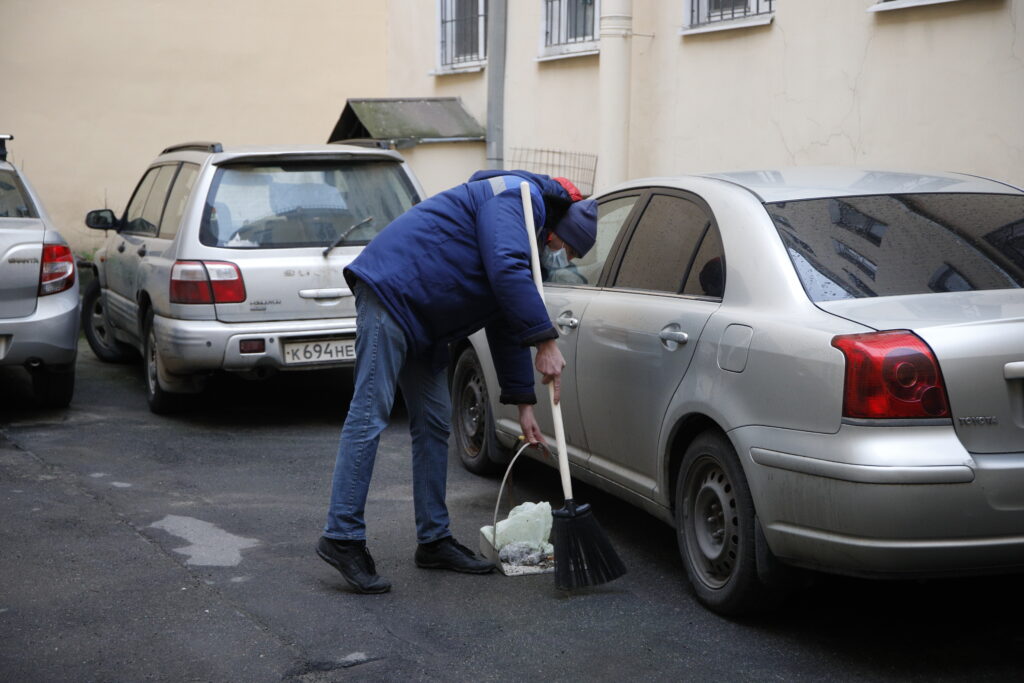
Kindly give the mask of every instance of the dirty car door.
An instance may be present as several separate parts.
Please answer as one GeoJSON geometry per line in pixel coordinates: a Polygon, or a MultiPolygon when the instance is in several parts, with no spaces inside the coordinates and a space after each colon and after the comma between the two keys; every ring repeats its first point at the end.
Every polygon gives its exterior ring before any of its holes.
{"type": "MultiPolygon", "coordinates": [[[[582,465],[587,459],[587,446],[579,405],[577,349],[578,332],[590,301],[600,291],[596,287],[622,230],[626,226],[640,195],[635,193],[628,195],[619,195],[600,202],[596,242],[585,257],[574,261],[572,268],[574,274],[572,278],[562,277],[545,272],[545,296],[548,313],[559,332],[558,346],[566,362],[566,367],[562,376],[561,405],[567,443],[572,461],[582,465]]],[[[535,378],[540,408],[535,412],[543,433],[553,436],[554,432],[547,395],[549,390],[541,384],[541,377],[538,373],[535,378]]],[[[517,414],[513,409],[507,412],[508,419],[517,420],[517,414]]]]}
{"type": "Polygon", "coordinates": [[[106,276],[106,303],[110,323],[135,338],[140,335],[137,297],[141,262],[157,235],[169,189],[178,168],[177,164],[152,167],[141,181],[126,210],[121,230],[109,241],[104,269],[106,276]]]}
{"type": "Polygon", "coordinates": [[[657,448],[665,410],[688,367],[704,325],[720,303],[724,280],[720,237],[707,208],[697,198],[659,190],[650,197],[625,248],[610,287],[600,292],[590,303],[580,331],[577,353],[578,388],[585,431],[591,454],[589,469],[637,493],[648,495],[655,485],[660,459],[657,448]]]}

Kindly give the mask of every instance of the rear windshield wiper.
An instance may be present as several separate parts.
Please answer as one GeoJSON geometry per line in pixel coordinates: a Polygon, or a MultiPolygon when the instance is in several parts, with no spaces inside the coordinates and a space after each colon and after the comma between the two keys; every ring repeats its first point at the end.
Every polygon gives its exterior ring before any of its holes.
{"type": "Polygon", "coordinates": [[[356,229],[374,220],[374,216],[369,216],[352,225],[346,230],[330,245],[325,248],[322,255],[326,258],[331,250],[339,245],[356,229]]]}

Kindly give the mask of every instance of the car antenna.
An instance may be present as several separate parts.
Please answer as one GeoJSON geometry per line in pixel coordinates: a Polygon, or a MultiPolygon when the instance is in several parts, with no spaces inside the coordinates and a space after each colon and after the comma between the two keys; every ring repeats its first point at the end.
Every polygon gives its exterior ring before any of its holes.
{"type": "Polygon", "coordinates": [[[369,216],[352,225],[346,230],[330,245],[325,248],[322,255],[326,258],[331,250],[340,244],[357,228],[372,221],[375,217],[369,216]]]}

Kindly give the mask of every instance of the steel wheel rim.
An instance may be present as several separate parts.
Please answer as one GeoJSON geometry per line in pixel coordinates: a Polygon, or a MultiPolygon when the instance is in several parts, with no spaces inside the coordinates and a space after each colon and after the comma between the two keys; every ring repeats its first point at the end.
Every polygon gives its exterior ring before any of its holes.
{"type": "Polygon", "coordinates": [[[691,566],[704,584],[715,589],[720,588],[728,582],[735,570],[739,546],[738,510],[735,489],[727,473],[715,459],[705,456],[693,464],[687,477],[685,488],[684,530],[687,552],[691,566]]]}
{"type": "Polygon", "coordinates": [[[98,297],[91,308],[90,322],[95,336],[101,343],[104,347],[111,348],[113,340],[110,337],[109,331],[106,324],[102,300],[98,297]]]}
{"type": "Polygon", "coordinates": [[[486,411],[483,399],[483,391],[481,378],[474,371],[467,376],[460,395],[460,407],[459,416],[465,449],[470,456],[476,457],[482,449],[484,425],[486,418],[486,411]]]}

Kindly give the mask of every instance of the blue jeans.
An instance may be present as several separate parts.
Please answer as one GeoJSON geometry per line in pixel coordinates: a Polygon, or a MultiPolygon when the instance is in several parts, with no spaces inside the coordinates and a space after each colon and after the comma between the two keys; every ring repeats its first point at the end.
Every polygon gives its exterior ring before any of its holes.
{"type": "Polygon", "coordinates": [[[360,281],[355,286],[357,325],[354,393],[343,428],[333,476],[331,501],[323,536],[340,540],[366,540],[364,510],[380,435],[388,425],[397,385],[401,388],[408,410],[412,440],[413,489],[417,537],[420,544],[450,536],[448,511],[445,503],[450,412],[449,386],[446,371],[433,369],[431,360],[411,357],[403,331],[371,289],[360,281]]]}

